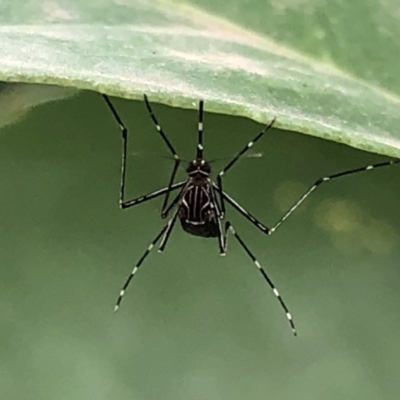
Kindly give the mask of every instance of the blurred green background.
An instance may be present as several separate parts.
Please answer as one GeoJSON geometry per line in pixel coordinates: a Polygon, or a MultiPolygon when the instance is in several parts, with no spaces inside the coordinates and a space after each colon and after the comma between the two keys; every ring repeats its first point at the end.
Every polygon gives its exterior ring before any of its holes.
{"type": "MultiPolygon", "coordinates": [[[[20,123],[0,131],[0,249],[0,344],[0,399],[58,400],[85,399],[186,399],[304,399],[311,400],[364,399],[397,399],[400,388],[398,377],[400,366],[399,326],[400,274],[398,270],[400,213],[398,205],[400,167],[391,167],[325,184],[272,236],[267,238],[229,207],[228,216],[275,282],[293,314],[300,335],[295,339],[275,298],[251,261],[232,238],[225,258],[219,257],[216,241],[189,236],[177,225],[164,254],[152,253],[134,279],[117,314],[111,312],[123,281],[161,226],[160,215],[161,199],[124,211],[118,209],[119,172],[121,146],[120,133],[99,94],[86,93],[78,97],[38,108],[20,123]]],[[[264,153],[264,157],[243,159],[226,175],[225,189],[263,222],[272,225],[301,193],[319,176],[384,160],[379,156],[291,132],[273,130],[253,149],[264,153]]],[[[173,162],[162,157],[169,154],[154,129],[142,103],[118,100],[114,102],[131,131],[128,195],[137,196],[166,185],[173,162]]],[[[242,118],[205,114],[205,153],[208,159],[230,156],[255,136],[262,126],[242,118]]],[[[183,158],[191,159],[195,151],[197,113],[157,105],[153,105],[162,125],[183,158]]]]}

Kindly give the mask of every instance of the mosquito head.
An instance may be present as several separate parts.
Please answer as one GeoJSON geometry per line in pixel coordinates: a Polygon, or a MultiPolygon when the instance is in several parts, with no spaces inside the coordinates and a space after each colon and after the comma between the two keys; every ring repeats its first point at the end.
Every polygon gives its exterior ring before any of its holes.
{"type": "Polygon", "coordinates": [[[187,172],[189,176],[197,176],[195,175],[209,176],[211,172],[211,168],[209,164],[205,160],[201,159],[196,159],[191,162],[187,165],[186,172],[187,172]]]}

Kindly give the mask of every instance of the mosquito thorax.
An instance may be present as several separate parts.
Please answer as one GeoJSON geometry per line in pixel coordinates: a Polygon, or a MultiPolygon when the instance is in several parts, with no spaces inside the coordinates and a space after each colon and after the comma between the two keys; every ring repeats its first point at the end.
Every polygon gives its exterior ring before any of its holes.
{"type": "Polygon", "coordinates": [[[197,175],[205,176],[209,176],[211,172],[211,168],[209,164],[203,159],[194,159],[193,161],[188,164],[186,171],[187,172],[189,176],[193,177],[197,175]]]}

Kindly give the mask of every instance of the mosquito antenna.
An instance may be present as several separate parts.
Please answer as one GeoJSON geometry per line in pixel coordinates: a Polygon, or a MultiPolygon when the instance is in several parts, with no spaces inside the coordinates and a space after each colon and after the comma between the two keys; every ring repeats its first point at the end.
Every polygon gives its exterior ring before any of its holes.
{"type": "Polygon", "coordinates": [[[202,160],[203,160],[203,111],[204,101],[200,99],[199,103],[198,122],[198,133],[197,154],[197,159],[202,160]]]}
{"type": "MultiPolygon", "coordinates": [[[[235,157],[233,156],[228,156],[226,157],[221,157],[217,158],[207,161],[209,164],[213,164],[213,163],[222,161],[231,160],[235,157]]],[[[257,152],[255,153],[251,153],[243,155],[242,158],[260,158],[264,156],[265,155],[261,152],[257,152]]]]}

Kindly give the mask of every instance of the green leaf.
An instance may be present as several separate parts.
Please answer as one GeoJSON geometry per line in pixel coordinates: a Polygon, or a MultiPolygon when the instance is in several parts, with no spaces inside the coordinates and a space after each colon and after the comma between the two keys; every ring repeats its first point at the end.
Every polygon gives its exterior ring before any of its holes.
{"type": "MultiPolygon", "coordinates": [[[[118,209],[121,151],[121,136],[114,120],[97,94],[86,93],[69,101],[36,109],[30,117],[0,134],[0,263],[1,357],[0,400],[200,400],[207,399],[230,400],[395,400],[400,390],[398,341],[400,296],[399,167],[381,169],[322,185],[273,236],[265,236],[227,205],[227,216],[266,271],[289,306],[300,335],[294,339],[280,305],[260,273],[236,240],[231,236],[226,257],[219,257],[217,240],[197,238],[184,233],[177,222],[164,254],[154,248],[129,286],[119,313],[112,310],[123,282],[166,222],[160,218],[161,198],[123,211],[118,209]]],[[[312,140],[292,132],[274,131],[255,146],[254,151],[266,151],[266,157],[241,160],[226,176],[225,190],[266,225],[274,224],[292,203],[320,176],[377,161],[380,157],[321,140],[312,140]]],[[[132,136],[126,187],[129,199],[166,186],[174,162],[148,153],[169,154],[142,105],[137,102],[114,101],[132,136]]],[[[259,129],[247,119],[207,114],[205,140],[207,157],[231,156],[240,149],[259,129]]],[[[196,113],[154,105],[154,111],[182,157],[190,157],[195,151],[196,113]]],[[[226,163],[226,159],[213,167],[215,172],[226,163]]]]}
{"type": "Polygon", "coordinates": [[[356,1],[349,5],[338,2],[305,1],[301,2],[276,2],[233,0],[229,5],[201,2],[202,9],[188,2],[160,1],[136,1],[125,3],[106,1],[54,1],[47,3],[33,0],[23,3],[2,0],[0,4],[0,80],[8,82],[42,83],[80,89],[88,89],[126,98],[140,99],[145,91],[153,101],[186,108],[195,108],[198,98],[206,99],[206,111],[246,116],[264,124],[277,116],[276,126],[344,143],[362,149],[398,157],[400,146],[400,79],[397,72],[399,61],[399,27],[395,17],[396,5],[395,0],[383,2],[356,1]]]}
{"type": "Polygon", "coordinates": [[[0,82],[0,128],[7,125],[14,123],[27,112],[35,106],[46,103],[46,102],[60,100],[75,94],[79,91],[73,88],[65,88],[60,86],[50,85],[15,83],[5,84],[0,82]]]}

